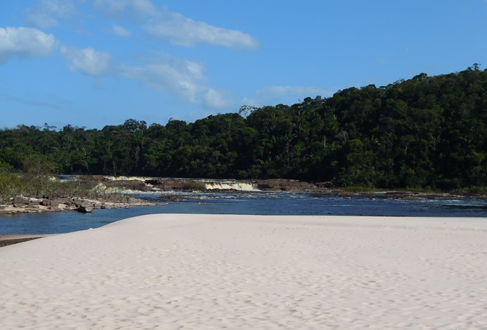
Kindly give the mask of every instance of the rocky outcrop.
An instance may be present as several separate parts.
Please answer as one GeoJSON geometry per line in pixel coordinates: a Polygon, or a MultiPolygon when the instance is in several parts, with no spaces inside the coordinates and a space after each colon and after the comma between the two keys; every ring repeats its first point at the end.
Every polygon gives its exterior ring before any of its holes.
{"type": "Polygon", "coordinates": [[[92,213],[92,207],[84,205],[79,205],[77,209],[78,212],[83,213],[92,213]]]}
{"type": "Polygon", "coordinates": [[[5,201],[0,201],[0,214],[31,213],[57,212],[73,210],[84,213],[90,213],[96,209],[103,209],[126,208],[132,206],[154,206],[154,203],[148,203],[132,197],[127,197],[125,202],[111,201],[108,199],[94,200],[96,199],[70,198],[65,197],[61,198],[46,199],[30,198],[21,196],[19,197],[11,198],[5,201]]]}
{"type": "MultiPolygon", "coordinates": [[[[197,189],[201,191],[212,191],[210,190],[235,192],[236,191],[256,189],[266,191],[293,191],[314,192],[325,191],[333,187],[333,182],[315,182],[317,183],[288,179],[267,179],[265,180],[247,180],[243,181],[235,180],[226,180],[211,182],[204,182],[205,186],[205,189],[197,189]]],[[[179,191],[186,190],[185,187],[200,184],[202,181],[190,179],[152,179],[144,181],[160,191],[171,191],[169,190],[179,191]]]]}
{"type": "Polygon", "coordinates": [[[148,191],[152,191],[153,189],[144,182],[143,181],[133,180],[116,180],[118,181],[112,180],[114,181],[104,181],[104,185],[108,188],[118,188],[127,190],[138,191],[146,192],[148,191]]]}
{"type": "Polygon", "coordinates": [[[104,189],[119,189],[119,190],[147,192],[154,191],[201,191],[205,192],[216,191],[236,192],[241,191],[248,191],[256,189],[266,191],[292,191],[315,192],[323,192],[327,191],[334,186],[332,182],[308,182],[290,179],[277,179],[237,180],[233,179],[215,180],[202,180],[186,178],[153,178],[123,177],[115,179],[112,176],[110,180],[97,176],[95,181],[102,183],[104,189]]]}
{"type": "Polygon", "coordinates": [[[173,190],[178,191],[192,191],[191,187],[198,187],[199,192],[205,190],[204,185],[201,181],[192,179],[178,178],[176,179],[155,179],[145,180],[145,184],[146,183],[150,185],[159,190],[165,191],[169,191],[173,190]]]}
{"type": "Polygon", "coordinates": [[[316,182],[318,183],[300,181],[291,179],[268,179],[264,180],[254,180],[257,184],[259,190],[268,191],[291,191],[314,192],[318,192],[326,190],[333,187],[333,184],[330,182],[316,182]]]}

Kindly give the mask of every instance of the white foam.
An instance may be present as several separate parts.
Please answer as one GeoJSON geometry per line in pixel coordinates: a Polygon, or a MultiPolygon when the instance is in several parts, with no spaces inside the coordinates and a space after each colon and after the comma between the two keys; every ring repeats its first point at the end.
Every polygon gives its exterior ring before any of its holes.
{"type": "Polygon", "coordinates": [[[104,176],[104,178],[105,178],[112,181],[140,181],[144,182],[146,180],[150,180],[155,178],[151,177],[147,177],[129,176],[104,176]]]}
{"type": "Polygon", "coordinates": [[[211,190],[232,190],[247,191],[251,191],[258,190],[257,188],[257,184],[238,182],[212,182],[208,183],[205,183],[205,185],[206,189],[211,190]]]}

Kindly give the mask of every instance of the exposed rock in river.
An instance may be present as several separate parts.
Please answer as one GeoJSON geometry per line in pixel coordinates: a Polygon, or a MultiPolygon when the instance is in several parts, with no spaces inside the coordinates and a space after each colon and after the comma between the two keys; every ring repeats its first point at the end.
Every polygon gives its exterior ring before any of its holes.
{"type": "Polygon", "coordinates": [[[224,179],[213,179],[167,178],[125,177],[114,177],[92,176],[89,178],[98,183],[97,189],[101,190],[116,191],[129,193],[134,192],[169,191],[226,191],[230,192],[237,191],[250,191],[254,190],[271,191],[292,191],[315,192],[323,192],[327,191],[334,186],[332,182],[307,182],[289,179],[268,179],[246,180],[224,179]]]}
{"type": "Polygon", "coordinates": [[[104,209],[125,208],[131,206],[154,206],[154,203],[149,203],[127,196],[124,203],[107,198],[98,200],[92,199],[85,199],[76,197],[72,198],[62,197],[64,198],[42,199],[19,196],[0,203],[0,214],[33,213],[57,212],[73,210],[85,213],[90,213],[95,209],[104,209]]]}
{"type": "Polygon", "coordinates": [[[78,212],[83,213],[92,213],[92,208],[88,206],[83,205],[79,205],[77,209],[78,212]]]}
{"type": "Polygon", "coordinates": [[[259,190],[268,191],[293,191],[314,192],[318,192],[326,190],[333,187],[333,183],[329,182],[321,182],[315,183],[289,179],[268,179],[266,180],[256,180],[257,185],[259,190]]]}
{"type": "Polygon", "coordinates": [[[144,182],[159,190],[165,191],[174,190],[185,190],[185,187],[190,186],[195,183],[204,183],[205,187],[199,190],[208,191],[214,190],[219,191],[250,191],[254,190],[271,191],[292,191],[315,192],[325,191],[334,186],[331,182],[323,182],[313,183],[296,180],[284,179],[250,180],[209,180],[181,179],[149,179],[144,182]]]}

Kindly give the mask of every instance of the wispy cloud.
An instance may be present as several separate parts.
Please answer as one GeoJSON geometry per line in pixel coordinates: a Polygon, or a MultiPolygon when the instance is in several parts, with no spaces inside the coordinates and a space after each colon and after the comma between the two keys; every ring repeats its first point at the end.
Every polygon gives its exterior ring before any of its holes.
{"type": "Polygon", "coordinates": [[[39,4],[32,7],[26,10],[24,14],[24,19],[27,24],[42,28],[46,28],[59,25],[58,19],[66,19],[71,17],[78,12],[73,4],[72,0],[42,0],[39,4]]]}
{"type": "MultiPolygon", "coordinates": [[[[77,71],[96,78],[105,75],[120,76],[137,81],[143,86],[164,93],[171,93],[184,102],[200,105],[208,109],[223,109],[233,106],[237,103],[227,96],[224,91],[208,87],[203,64],[161,53],[149,59],[142,60],[139,65],[125,65],[121,63],[112,63],[112,55],[107,52],[101,52],[91,48],[78,48],[62,44],[60,48],[61,56],[68,61],[69,71],[77,71]]],[[[164,41],[187,47],[192,47],[201,43],[239,49],[254,49],[260,47],[260,42],[252,36],[243,32],[214,26],[204,22],[195,21],[178,13],[169,11],[166,7],[157,5],[150,0],[90,0],[89,3],[106,17],[113,19],[112,27],[106,32],[123,37],[132,37],[132,32],[123,27],[121,22],[129,20],[140,25],[146,36],[153,40],[164,41]]],[[[44,28],[59,25],[59,21],[80,14],[75,5],[86,0],[37,0],[37,4],[24,12],[24,18],[29,24],[44,28]]],[[[36,34],[39,40],[22,43],[23,47],[2,46],[0,32],[0,62],[9,60],[13,56],[41,56],[52,51],[58,44],[53,36],[34,29],[24,28],[27,30],[18,32],[36,34]],[[45,40],[44,54],[41,47],[42,36],[45,40]],[[54,43],[49,49],[47,41],[54,43]]],[[[101,80],[94,79],[93,88],[102,88],[101,80]]]]}
{"type": "Polygon", "coordinates": [[[41,58],[46,56],[53,52],[57,48],[58,43],[52,34],[47,34],[37,29],[32,28],[20,27],[17,28],[11,27],[4,28],[0,28],[0,64],[8,61],[13,57],[23,58],[28,57],[37,58],[41,58]]]}
{"type": "Polygon", "coordinates": [[[112,33],[118,36],[123,37],[131,37],[132,33],[119,25],[115,24],[113,24],[112,33]]]}
{"type": "Polygon", "coordinates": [[[165,53],[159,53],[159,57],[144,60],[143,64],[139,66],[124,66],[121,70],[121,75],[129,79],[138,81],[144,86],[162,92],[173,92],[179,99],[193,103],[197,103],[198,95],[208,89],[206,86],[206,78],[203,73],[204,65],[184,59],[174,57],[165,53]]]}
{"type": "Polygon", "coordinates": [[[160,12],[159,16],[150,21],[144,28],[150,36],[154,38],[169,40],[171,43],[187,47],[191,47],[198,43],[204,43],[212,45],[218,45],[231,48],[250,49],[254,49],[259,47],[260,43],[256,38],[237,30],[233,30],[212,26],[203,22],[197,22],[178,13],[175,13],[165,10],[160,12]]]}
{"type": "Polygon", "coordinates": [[[146,19],[155,15],[158,11],[157,7],[149,0],[93,0],[93,7],[101,11],[105,15],[117,19],[123,19],[127,14],[130,19],[138,21],[146,19]]]}
{"type": "Polygon", "coordinates": [[[244,97],[240,103],[240,106],[245,106],[243,105],[257,107],[262,107],[263,105],[262,101],[258,100],[254,98],[246,97],[244,97]]]}
{"type": "Polygon", "coordinates": [[[99,76],[104,75],[110,73],[111,69],[110,63],[111,55],[110,53],[95,51],[92,47],[83,49],[67,46],[61,46],[61,54],[66,60],[70,61],[69,67],[70,71],[80,71],[86,75],[95,76],[99,76]]]}
{"type": "Polygon", "coordinates": [[[92,48],[81,49],[64,45],[60,47],[61,54],[69,63],[69,71],[78,71],[95,78],[92,86],[96,89],[102,89],[103,85],[97,77],[108,75],[115,77],[119,76],[139,82],[142,86],[163,93],[168,93],[177,97],[181,102],[201,105],[206,108],[217,109],[227,108],[234,105],[234,101],[226,97],[225,93],[208,87],[207,78],[204,74],[204,65],[184,59],[175,57],[161,51],[154,57],[142,59],[140,65],[125,65],[121,63],[112,63],[110,53],[96,51],[92,48]]]}
{"type": "Polygon", "coordinates": [[[130,19],[144,24],[143,28],[152,39],[165,40],[175,44],[187,47],[192,47],[198,43],[202,43],[240,49],[254,49],[259,47],[260,43],[255,37],[237,30],[232,30],[213,26],[204,22],[198,22],[184,16],[179,13],[171,12],[165,7],[158,7],[148,0],[94,0],[93,6],[109,17],[121,20],[126,17],[130,19]]]}
{"type": "Polygon", "coordinates": [[[214,90],[214,89],[210,88],[202,97],[203,104],[206,108],[215,109],[226,109],[236,104],[233,100],[226,97],[224,92],[214,90]]]}

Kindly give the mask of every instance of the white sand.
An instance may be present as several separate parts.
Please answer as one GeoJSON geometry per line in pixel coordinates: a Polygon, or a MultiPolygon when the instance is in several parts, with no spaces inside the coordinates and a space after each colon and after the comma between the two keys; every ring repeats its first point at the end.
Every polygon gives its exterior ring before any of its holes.
{"type": "Polygon", "coordinates": [[[291,329],[456,329],[460,330],[487,329],[487,219],[432,218],[260,216],[196,215],[169,215],[165,214],[132,218],[97,229],[49,237],[6,247],[0,249],[0,329],[291,329]]]}

